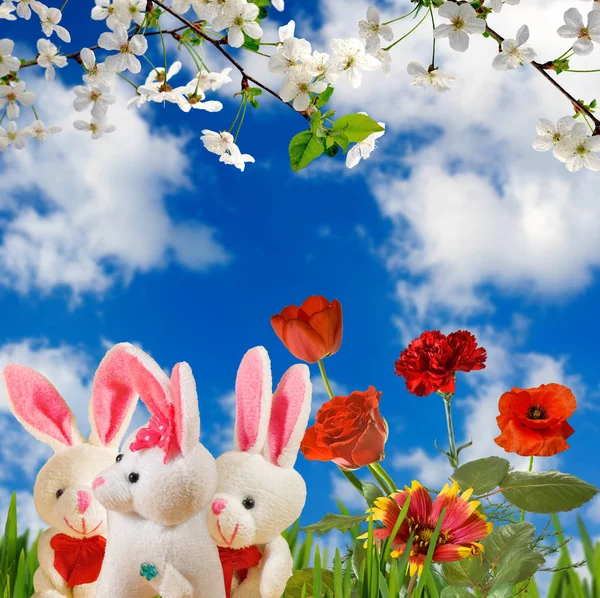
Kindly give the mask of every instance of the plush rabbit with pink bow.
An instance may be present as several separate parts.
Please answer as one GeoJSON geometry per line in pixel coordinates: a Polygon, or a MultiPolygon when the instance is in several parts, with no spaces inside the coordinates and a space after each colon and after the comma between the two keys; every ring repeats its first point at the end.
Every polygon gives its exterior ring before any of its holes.
{"type": "Polygon", "coordinates": [[[119,374],[122,364],[117,353],[109,352],[97,370],[89,414],[92,429],[90,439],[86,440],[79,431],[72,412],[55,387],[41,373],[21,365],[7,365],[2,373],[10,410],[27,431],[54,450],[54,454],[40,470],[34,486],[34,501],[38,516],[51,527],[41,534],[38,546],[39,567],[34,576],[35,598],[93,598],[105,551],[107,524],[107,512],[93,496],[92,482],[96,475],[115,460],[120,442],[126,431],[137,402],[135,394],[117,398],[109,389],[119,384],[119,374]]]}
{"type": "MultiPolygon", "coordinates": [[[[130,437],[113,465],[97,477],[93,483],[95,495],[108,511],[109,532],[105,558],[96,593],[96,598],[154,598],[158,593],[163,598],[225,598],[223,575],[217,549],[207,530],[206,511],[216,490],[217,472],[214,458],[199,441],[200,421],[195,382],[190,368],[185,362],[175,365],[170,379],[152,358],[132,345],[122,344],[114,348],[124,362],[120,384],[113,387],[111,391],[126,400],[137,393],[152,414],[149,424],[130,437]]],[[[103,399],[110,403],[114,397],[105,395],[103,399]]]]}
{"type": "Polygon", "coordinates": [[[312,391],[309,369],[305,364],[297,364],[287,370],[273,395],[270,359],[264,347],[255,347],[246,353],[238,370],[236,382],[236,403],[235,450],[224,453],[217,459],[218,487],[208,515],[209,531],[218,544],[224,571],[227,594],[236,598],[280,598],[292,573],[293,560],[287,542],[280,534],[300,516],[306,500],[306,486],[302,477],[293,467],[310,415],[312,391]]]}

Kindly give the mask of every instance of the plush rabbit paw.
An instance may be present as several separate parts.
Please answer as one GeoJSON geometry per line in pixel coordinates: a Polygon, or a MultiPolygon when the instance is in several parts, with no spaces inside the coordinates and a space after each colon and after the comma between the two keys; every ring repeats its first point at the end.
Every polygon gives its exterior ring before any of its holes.
{"type": "Polygon", "coordinates": [[[293,561],[286,541],[281,536],[266,547],[264,563],[261,568],[260,583],[260,592],[261,598],[278,598],[283,595],[286,588],[287,583],[293,572],[293,561]]]}
{"type": "Polygon", "coordinates": [[[35,593],[31,598],[65,598],[65,594],[64,594],[57,590],[53,589],[47,589],[49,590],[44,590],[40,592],[35,593]]]}
{"type": "Polygon", "coordinates": [[[172,565],[168,564],[163,573],[160,574],[154,565],[147,563],[143,563],[140,570],[140,575],[148,580],[156,592],[163,598],[192,598],[194,591],[192,586],[187,579],[180,574],[172,565]]]}

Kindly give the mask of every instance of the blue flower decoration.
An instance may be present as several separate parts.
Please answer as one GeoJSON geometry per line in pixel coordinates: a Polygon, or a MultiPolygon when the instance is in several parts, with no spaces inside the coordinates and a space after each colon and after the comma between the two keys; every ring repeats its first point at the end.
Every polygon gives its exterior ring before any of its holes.
{"type": "Polygon", "coordinates": [[[140,576],[145,577],[149,581],[151,581],[158,576],[158,572],[155,565],[147,563],[142,563],[140,570],[140,576]]]}

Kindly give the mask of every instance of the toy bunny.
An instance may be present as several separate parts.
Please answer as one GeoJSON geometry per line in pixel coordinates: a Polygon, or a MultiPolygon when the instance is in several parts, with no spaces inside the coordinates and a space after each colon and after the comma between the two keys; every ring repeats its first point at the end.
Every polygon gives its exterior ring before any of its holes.
{"type": "Polygon", "coordinates": [[[40,470],[34,486],[34,502],[38,514],[51,528],[43,532],[38,545],[39,567],[34,576],[35,598],[93,598],[105,551],[107,523],[106,511],[93,496],[92,483],[95,476],[113,462],[118,452],[118,444],[125,433],[137,402],[136,395],[109,393],[99,410],[97,399],[110,388],[119,386],[119,355],[110,351],[97,369],[89,414],[92,430],[88,442],[80,433],[71,410],[51,383],[40,373],[22,365],[6,365],[2,374],[10,409],[26,430],[53,449],[55,453],[40,470]]]}
{"type": "Polygon", "coordinates": [[[292,573],[293,562],[288,544],[280,534],[298,518],[305,504],[306,488],[303,478],[293,468],[310,413],[312,392],[309,370],[305,364],[294,365],[286,371],[273,396],[269,356],[263,347],[256,347],[246,353],[238,370],[236,382],[236,401],[235,450],[223,454],[217,459],[218,485],[208,518],[209,531],[218,544],[224,571],[227,594],[237,598],[280,598],[292,573]]]}
{"type": "Polygon", "coordinates": [[[190,367],[185,363],[176,364],[170,379],[148,355],[130,345],[121,345],[119,349],[125,353],[128,391],[137,392],[152,414],[149,424],[130,437],[113,465],[93,481],[95,496],[108,511],[108,536],[105,560],[97,586],[96,598],[154,598],[158,593],[164,598],[225,598],[223,576],[217,547],[207,531],[206,512],[216,490],[217,476],[215,460],[205,447],[199,443],[200,421],[195,383],[190,367]]]}

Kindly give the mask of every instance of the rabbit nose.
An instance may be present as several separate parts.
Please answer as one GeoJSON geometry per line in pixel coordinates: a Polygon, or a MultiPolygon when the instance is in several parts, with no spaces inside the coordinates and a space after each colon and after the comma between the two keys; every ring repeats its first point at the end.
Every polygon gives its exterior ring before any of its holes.
{"type": "Polygon", "coordinates": [[[91,497],[87,492],[83,491],[78,491],[77,494],[79,512],[83,515],[86,511],[90,505],[91,501],[91,497]]]}
{"type": "Polygon", "coordinates": [[[225,509],[226,505],[226,501],[222,499],[215,499],[212,503],[212,512],[216,515],[218,515],[225,509]]]}

